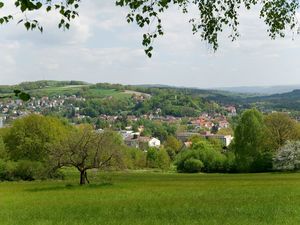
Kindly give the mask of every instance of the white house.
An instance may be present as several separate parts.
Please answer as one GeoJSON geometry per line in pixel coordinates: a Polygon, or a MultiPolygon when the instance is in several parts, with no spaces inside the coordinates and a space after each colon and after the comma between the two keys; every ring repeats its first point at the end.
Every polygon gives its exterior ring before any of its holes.
{"type": "Polygon", "coordinates": [[[149,142],[148,141],[148,146],[151,147],[160,147],[161,143],[159,139],[155,138],[151,138],[149,142]]]}

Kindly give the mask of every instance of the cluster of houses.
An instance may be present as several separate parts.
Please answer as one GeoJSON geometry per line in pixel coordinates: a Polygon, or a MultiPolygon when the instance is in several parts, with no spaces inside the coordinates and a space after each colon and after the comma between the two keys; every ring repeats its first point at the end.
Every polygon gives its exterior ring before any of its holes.
{"type": "Polygon", "coordinates": [[[28,112],[25,108],[24,110],[23,101],[19,100],[10,100],[6,102],[1,102],[0,100],[0,106],[1,126],[2,128],[4,126],[4,122],[9,119],[13,120],[26,115],[28,114],[28,112]]]}
{"type": "MultiPolygon", "coordinates": [[[[125,144],[128,146],[145,150],[150,147],[153,147],[158,148],[161,146],[161,142],[158,138],[141,136],[139,132],[135,132],[131,130],[121,130],[123,131],[119,131],[119,132],[123,139],[125,144]]],[[[223,146],[224,147],[228,147],[234,138],[230,135],[221,135],[213,134],[209,132],[204,133],[184,132],[180,133],[179,132],[176,136],[178,140],[182,141],[186,147],[189,147],[190,143],[189,139],[194,136],[196,136],[204,138],[208,140],[211,139],[218,140],[223,146]]]]}
{"type": "Polygon", "coordinates": [[[208,139],[212,139],[219,140],[224,147],[228,147],[229,146],[233,139],[234,138],[230,135],[223,135],[213,134],[209,132],[202,133],[190,132],[181,132],[183,133],[179,133],[176,135],[178,139],[185,143],[187,144],[185,145],[189,145],[189,139],[194,136],[202,137],[203,138],[208,139]]]}
{"type": "Polygon", "coordinates": [[[161,142],[158,138],[152,137],[141,136],[140,133],[142,132],[135,132],[131,130],[123,130],[119,132],[121,135],[123,139],[125,144],[131,147],[143,149],[144,150],[148,148],[149,147],[154,147],[158,148],[161,146],[161,142]]]}
{"type": "Polygon", "coordinates": [[[39,98],[32,97],[31,101],[27,103],[27,108],[34,111],[38,109],[40,110],[44,108],[56,108],[63,107],[65,104],[66,100],[83,101],[87,100],[86,99],[82,97],[77,97],[76,95],[73,95],[69,96],[62,96],[52,97],[50,98],[46,96],[39,98]]]}
{"type": "Polygon", "coordinates": [[[30,101],[25,103],[21,100],[17,99],[9,99],[4,101],[0,101],[0,113],[2,116],[2,122],[6,120],[13,120],[28,114],[31,113],[40,113],[44,111],[42,110],[49,109],[54,109],[61,110],[65,105],[66,100],[86,101],[85,100],[85,98],[74,96],[76,95],[73,95],[69,96],[62,96],[50,97],[52,98],[45,96],[40,98],[32,97],[30,101]]]}
{"type": "Polygon", "coordinates": [[[219,113],[212,114],[204,113],[197,118],[193,118],[189,123],[191,125],[196,129],[210,130],[214,129],[215,130],[219,130],[223,128],[227,128],[231,125],[230,124],[227,119],[227,117],[219,113]]]}
{"type": "MultiPolygon", "coordinates": [[[[13,120],[17,118],[28,114],[29,113],[42,113],[44,109],[55,109],[59,110],[69,104],[67,100],[84,101],[87,99],[73,95],[71,96],[65,96],[47,97],[47,96],[39,98],[32,97],[31,101],[24,103],[23,101],[10,99],[2,102],[0,100],[0,127],[3,127],[5,120],[13,120]]],[[[198,117],[185,118],[187,125],[194,127],[190,132],[185,132],[177,134],[177,138],[185,142],[187,141],[190,136],[197,135],[209,139],[211,138],[221,140],[225,147],[229,145],[233,138],[229,135],[217,135],[209,133],[200,133],[199,130],[204,131],[215,131],[224,128],[228,128],[230,125],[226,116],[219,113],[203,113],[198,117]]],[[[152,137],[144,137],[140,135],[144,127],[139,127],[138,132],[132,131],[129,126],[127,129],[120,131],[120,133],[123,138],[125,143],[129,146],[144,149],[148,147],[161,147],[161,142],[158,138],[152,137]]],[[[158,108],[155,112],[139,116],[131,115],[126,116],[127,121],[135,122],[142,118],[145,119],[162,122],[178,124],[182,124],[182,118],[171,116],[161,116],[161,110],[158,108]]],[[[111,124],[121,117],[117,115],[99,115],[98,118],[105,120],[111,124]]],[[[227,111],[227,116],[236,116],[237,112],[235,106],[227,106],[223,108],[227,111]]],[[[149,98],[150,96],[139,95],[134,93],[132,97],[142,100],[149,98]]],[[[73,106],[76,118],[86,117],[79,114],[79,108],[73,106]]]]}

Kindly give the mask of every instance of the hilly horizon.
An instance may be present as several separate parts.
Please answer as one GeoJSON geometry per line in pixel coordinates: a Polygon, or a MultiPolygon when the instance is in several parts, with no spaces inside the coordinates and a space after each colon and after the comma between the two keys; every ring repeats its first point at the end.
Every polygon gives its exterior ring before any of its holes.
{"type": "Polygon", "coordinates": [[[297,84],[293,85],[280,85],[260,86],[244,86],[224,87],[220,87],[216,88],[216,90],[220,90],[232,92],[237,93],[262,94],[266,95],[279,94],[290,92],[294,90],[300,89],[300,84],[297,84]]]}
{"type": "MultiPolygon", "coordinates": [[[[300,84],[290,85],[281,85],[259,86],[243,86],[221,87],[216,87],[206,88],[198,87],[182,86],[163,84],[158,83],[156,84],[150,84],[144,83],[146,84],[120,84],[126,86],[131,86],[149,88],[169,88],[192,89],[196,89],[206,91],[215,91],[228,92],[238,94],[262,95],[266,95],[281,94],[291,92],[294,90],[300,89],[300,84]]],[[[46,82],[64,84],[71,83],[78,85],[90,85],[94,84],[99,83],[118,84],[117,83],[105,82],[98,82],[94,83],[84,81],[74,80],[37,80],[35,81],[24,81],[16,84],[0,85],[0,87],[10,87],[22,85],[30,84],[38,82],[46,82]]]]}

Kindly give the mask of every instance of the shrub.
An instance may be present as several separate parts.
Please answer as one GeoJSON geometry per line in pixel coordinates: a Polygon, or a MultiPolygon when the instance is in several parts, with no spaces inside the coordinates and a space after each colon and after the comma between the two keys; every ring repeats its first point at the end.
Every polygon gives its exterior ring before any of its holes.
{"type": "Polygon", "coordinates": [[[125,148],[124,151],[125,154],[124,155],[123,162],[125,166],[125,168],[132,169],[136,169],[145,168],[146,166],[146,153],[143,151],[139,149],[135,148],[125,148]]]}
{"type": "Polygon", "coordinates": [[[162,148],[158,151],[157,160],[157,167],[161,169],[166,170],[170,168],[170,158],[166,150],[162,148]]]}
{"type": "Polygon", "coordinates": [[[224,167],[226,172],[237,172],[236,158],[234,153],[230,151],[226,153],[225,154],[226,158],[224,167]]]}
{"type": "Polygon", "coordinates": [[[15,172],[15,176],[20,179],[25,180],[33,180],[45,178],[46,174],[42,163],[41,162],[25,160],[20,160],[17,164],[16,170],[15,172]]]}
{"type": "Polygon", "coordinates": [[[170,166],[170,159],[168,154],[165,149],[161,148],[162,149],[153,148],[149,148],[147,152],[147,167],[152,168],[159,168],[165,170],[169,168],[170,166]]]}
{"type": "Polygon", "coordinates": [[[186,165],[189,165],[190,162],[186,164],[184,163],[188,160],[191,159],[195,159],[200,161],[203,163],[203,167],[201,167],[201,171],[208,172],[227,172],[228,170],[227,165],[228,167],[226,155],[222,154],[219,150],[215,148],[215,146],[204,140],[195,140],[197,141],[193,144],[191,149],[186,149],[180,152],[176,158],[175,165],[177,166],[177,170],[183,172],[187,172],[186,165]]]}
{"type": "Polygon", "coordinates": [[[62,177],[59,171],[53,171],[50,175],[47,171],[42,163],[40,162],[26,160],[22,160],[17,162],[0,160],[0,180],[4,181],[5,180],[9,181],[18,180],[27,180],[29,181],[39,179],[44,179],[49,177],[54,178],[58,177],[60,178],[62,177]]]}
{"type": "Polygon", "coordinates": [[[184,172],[193,173],[200,172],[201,170],[204,166],[202,161],[197,159],[191,158],[189,159],[187,159],[184,163],[183,173],[184,172]]]}
{"type": "Polygon", "coordinates": [[[152,168],[157,168],[157,162],[158,154],[158,150],[155,148],[149,148],[147,151],[147,157],[146,155],[147,163],[147,167],[152,168]]]}
{"type": "Polygon", "coordinates": [[[10,161],[8,161],[0,160],[0,180],[2,181],[6,180],[11,181],[17,179],[15,173],[17,165],[17,163],[10,161]]]}

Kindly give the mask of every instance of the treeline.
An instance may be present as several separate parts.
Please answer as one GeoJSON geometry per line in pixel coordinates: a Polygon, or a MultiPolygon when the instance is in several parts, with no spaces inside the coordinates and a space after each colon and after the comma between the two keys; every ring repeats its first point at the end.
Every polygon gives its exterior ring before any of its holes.
{"type": "Polygon", "coordinates": [[[294,120],[290,118],[288,114],[284,113],[272,113],[264,117],[257,109],[252,109],[250,110],[246,110],[242,115],[234,133],[234,142],[231,146],[236,155],[237,167],[238,171],[247,172],[259,172],[275,170],[279,170],[284,167],[279,168],[277,162],[280,157],[282,163],[289,163],[289,157],[283,158],[280,156],[286,144],[300,140],[300,125],[294,120]]]}
{"type": "Polygon", "coordinates": [[[149,124],[149,120],[141,121],[135,126],[144,125],[148,127],[144,132],[152,132],[160,137],[164,144],[159,148],[147,148],[143,150],[126,146],[119,134],[109,128],[102,131],[94,130],[92,126],[86,124],[76,125],[70,125],[67,121],[52,117],[32,114],[17,120],[9,127],[0,129],[0,180],[28,180],[58,178],[62,178],[59,168],[66,167],[73,167],[77,169],[80,175],[80,183],[84,185],[88,181],[88,170],[93,169],[110,170],[156,168],[162,170],[169,170],[172,164],[177,166],[178,171],[191,172],[204,171],[208,172],[223,171],[228,171],[225,167],[226,156],[222,153],[222,145],[218,142],[212,140],[208,141],[194,137],[191,139],[192,145],[191,149],[185,147],[183,143],[178,140],[174,137],[176,127],[168,126],[168,124],[149,124]],[[196,163],[200,162],[193,160],[184,161],[198,151],[201,151],[202,160],[203,166],[196,170],[190,168],[196,163]],[[185,166],[189,169],[182,168],[181,161],[185,166]]]}
{"type": "Polygon", "coordinates": [[[44,80],[40,80],[42,81],[25,82],[15,85],[0,85],[0,93],[6,93],[10,94],[13,93],[13,90],[32,91],[30,90],[41,89],[48,87],[61,87],[71,85],[85,85],[88,83],[81,81],[64,81],[44,80]]]}
{"type": "Polygon", "coordinates": [[[300,169],[300,125],[286,113],[272,113],[268,115],[264,115],[255,109],[250,109],[243,113],[238,121],[234,131],[234,139],[232,143],[229,147],[224,149],[216,143],[212,144],[197,137],[191,137],[191,146],[180,152],[175,159],[175,165],[177,165],[177,170],[183,172],[263,172],[289,170],[296,170],[300,169]]]}
{"type": "Polygon", "coordinates": [[[85,85],[88,83],[81,81],[62,81],[44,80],[40,80],[42,81],[27,82],[23,82],[17,85],[16,84],[17,89],[29,91],[31,90],[40,89],[47,87],[59,87],[71,85],[85,85]]]}
{"type": "MultiPolygon", "coordinates": [[[[96,131],[91,125],[83,124],[74,126],[63,120],[53,117],[37,115],[30,115],[17,120],[9,127],[0,129],[0,180],[27,180],[57,178],[62,178],[59,168],[66,167],[73,167],[77,169],[80,175],[80,183],[84,184],[89,181],[87,172],[91,169],[110,170],[153,168],[168,170],[174,165],[177,171],[190,173],[197,172],[236,172],[260,172],[290,170],[298,170],[300,166],[300,125],[286,114],[280,113],[273,113],[265,116],[255,109],[251,109],[244,112],[241,116],[234,131],[235,138],[232,144],[226,149],[218,140],[212,139],[207,140],[198,136],[191,137],[188,142],[182,143],[174,137],[174,127],[151,127],[153,133],[157,129],[171,129],[162,135],[163,145],[159,148],[146,148],[146,152],[136,148],[131,148],[125,145],[120,135],[111,129],[106,129],[102,131],[96,131]]],[[[148,126],[145,121],[141,123],[148,126]]]]}
{"type": "Polygon", "coordinates": [[[28,180],[58,178],[63,178],[58,168],[67,167],[73,167],[77,169],[80,174],[80,183],[84,184],[89,181],[87,171],[93,169],[110,170],[150,168],[169,169],[171,161],[167,152],[164,148],[158,149],[153,149],[149,148],[147,152],[135,148],[131,148],[125,145],[120,135],[116,132],[109,129],[100,132],[94,130],[92,126],[85,124],[74,126],[63,120],[57,118],[33,114],[17,120],[9,127],[0,129],[0,180],[28,180]]]}

